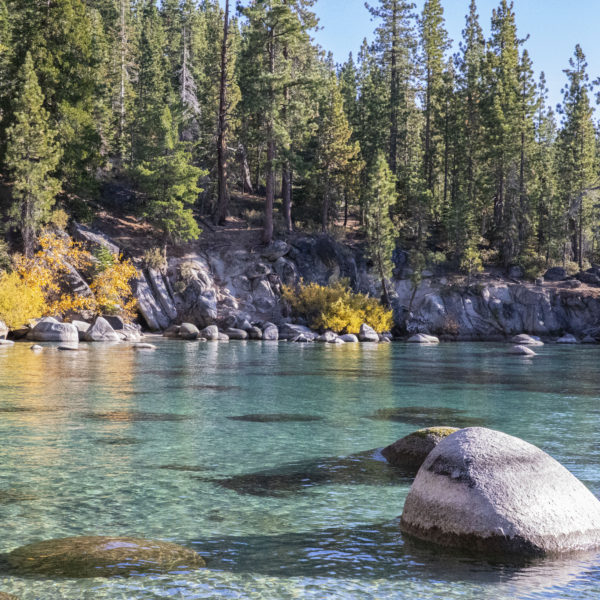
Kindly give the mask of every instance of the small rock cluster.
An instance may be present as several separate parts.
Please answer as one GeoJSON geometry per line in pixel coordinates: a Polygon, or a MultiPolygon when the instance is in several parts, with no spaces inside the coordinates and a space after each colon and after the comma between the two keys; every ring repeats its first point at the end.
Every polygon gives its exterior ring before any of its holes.
{"type": "Polygon", "coordinates": [[[347,343],[369,342],[378,343],[387,343],[391,341],[392,337],[390,333],[379,334],[366,324],[362,324],[358,336],[353,334],[340,335],[331,331],[326,331],[321,334],[303,325],[290,323],[285,323],[279,327],[268,321],[250,323],[249,321],[245,320],[235,326],[220,330],[217,325],[210,325],[202,329],[191,323],[183,323],[179,325],[173,325],[164,331],[163,337],[193,341],[219,341],[240,340],[287,341],[291,342],[304,343],[318,342],[341,345],[347,343]]]}

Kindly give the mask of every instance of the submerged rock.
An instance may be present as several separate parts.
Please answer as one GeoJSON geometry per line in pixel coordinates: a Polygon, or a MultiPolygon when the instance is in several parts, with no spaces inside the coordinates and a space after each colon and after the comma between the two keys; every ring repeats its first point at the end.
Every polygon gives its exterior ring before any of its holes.
{"type": "Polygon", "coordinates": [[[133,349],[141,351],[153,351],[157,349],[157,346],[149,343],[136,343],[132,345],[133,349]]]}
{"type": "Polygon", "coordinates": [[[254,414],[226,417],[230,420],[259,423],[274,423],[297,422],[310,422],[319,421],[324,418],[320,416],[296,414],[277,413],[273,414],[254,414]]]}
{"type": "Polygon", "coordinates": [[[39,345],[35,344],[30,347],[31,352],[32,351],[35,352],[39,352],[43,350],[43,347],[39,345]]]}
{"type": "Polygon", "coordinates": [[[386,408],[377,410],[375,414],[366,417],[373,420],[397,422],[414,425],[422,427],[439,427],[446,428],[449,422],[458,427],[470,427],[483,425],[482,419],[467,416],[462,411],[447,407],[423,406],[424,407],[414,406],[410,407],[402,407],[386,408]]]}
{"type": "Polygon", "coordinates": [[[526,356],[537,356],[537,354],[530,348],[526,346],[520,345],[516,345],[509,350],[509,354],[515,355],[526,356]]]}
{"type": "Polygon", "coordinates": [[[20,575],[36,574],[51,577],[69,577],[76,578],[126,576],[141,573],[162,573],[178,570],[205,567],[205,560],[194,551],[172,543],[125,537],[99,537],[75,537],[34,543],[14,550],[4,557],[11,572],[20,575]]]}
{"type": "Polygon", "coordinates": [[[32,330],[28,334],[28,339],[35,341],[58,342],[70,342],[77,343],[79,340],[79,334],[77,328],[73,325],[69,323],[61,323],[51,317],[47,317],[38,322],[32,330]]]}
{"type": "Polygon", "coordinates": [[[482,552],[534,556],[556,555],[568,552],[591,550],[600,547],[600,503],[591,492],[566,469],[542,450],[515,437],[485,428],[469,428],[458,431],[440,442],[428,456],[419,471],[406,500],[401,520],[402,531],[420,539],[446,546],[482,552]]]}
{"type": "Polygon", "coordinates": [[[20,599],[16,596],[9,594],[1,592],[0,593],[0,600],[18,600],[20,599]]]}
{"type": "Polygon", "coordinates": [[[394,466],[410,470],[416,473],[430,452],[444,439],[459,429],[451,427],[432,427],[416,431],[388,446],[382,450],[382,454],[387,461],[394,466]]]}

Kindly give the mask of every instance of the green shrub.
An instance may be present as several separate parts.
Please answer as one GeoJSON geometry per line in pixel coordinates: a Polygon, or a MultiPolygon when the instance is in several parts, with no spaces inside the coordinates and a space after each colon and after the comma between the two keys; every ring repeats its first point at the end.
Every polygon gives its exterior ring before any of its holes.
{"type": "Polygon", "coordinates": [[[312,328],[317,329],[330,330],[340,333],[358,333],[362,324],[366,323],[379,333],[390,330],[393,324],[392,311],[385,309],[378,300],[362,294],[352,292],[349,288],[347,280],[342,280],[330,286],[321,286],[315,283],[306,284],[301,283],[296,287],[283,286],[283,297],[290,305],[295,314],[306,319],[312,328]]]}
{"type": "Polygon", "coordinates": [[[167,262],[163,250],[160,248],[156,247],[148,250],[144,253],[143,259],[143,263],[144,267],[159,271],[163,271],[167,266],[167,262]]]}

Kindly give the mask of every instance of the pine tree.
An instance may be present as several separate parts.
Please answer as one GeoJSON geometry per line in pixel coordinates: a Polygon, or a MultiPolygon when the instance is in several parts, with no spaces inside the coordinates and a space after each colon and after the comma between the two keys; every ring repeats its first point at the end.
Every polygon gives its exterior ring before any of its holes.
{"type": "Polygon", "coordinates": [[[589,97],[590,87],[586,59],[581,47],[577,44],[573,58],[570,61],[570,68],[565,70],[569,82],[563,90],[563,102],[561,106],[562,126],[558,142],[558,162],[559,188],[568,220],[571,239],[572,256],[581,269],[583,267],[585,236],[585,230],[591,217],[593,195],[591,188],[597,186],[596,151],[596,141],[593,120],[593,113],[589,97]]]}
{"type": "Polygon", "coordinates": [[[321,225],[323,233],[327,231],[332,208],[332,200],[336,194],[341,194],[348,171],[360,152],[359,145],[351,142],[352,132],[350,128],[344,111],[343,102],[338,81],[334,73],[331,73],[326,84],[326,93],[321,102],[317,134],[317,159],[318,163],[317,172],[319,178],[322,197],[321,225]]]}
{"type": "Polygon", "coordinates": [[[440,148],[443,136],[443,114],[447,87],[444,82],[445,62],[445,54],[450,45],[447,33],[444,28],[443,10],[439,0],[426,0],[419,23],[421,42],[421,68],[424,86],[423,101],[423,108],[425,124],[423,134],[423,177],[433,202],[432,211],[435,220],[439,222],[441,203],[439,185],[441,163],[440,148]]]}
{"type": "Polygon", "coordinates": [[[485,193],[482,182],[484,169],[483,118],[482,112],[484,95],[483,66],[485,54],[485,41],[477,12],[476,0],[471,0],[470,7],[460,47],[460,55],[456,58],[457,68],[456,95],[454,130],[455,150],[451,189],[451,213],[450,236],[453,249],[459,262],[468,248],[474,249],[478,237],[486,228],[486,208],[483,198],[485,193]]]}
{"type": "Polygon", "coordinates": [[[370,172],[367,196],[365,228],[368,256],[373,262],[375,268],[381,280],[384,302],[386,306],[390,304],[387,280],[392,276],[392,257],[395,247],[395,229],[389,212],[396,202],[396,189],[395,179],[387,163],[384,154],[380,152],[370,172]]]}
{"type": "Polygon", "coordinates": [[[198,186],[199,179],[207,173],[191,164],[191,154],[186,144],[178,141],[179,135],[168,107],[164,107],[161,117],[157,134],[157,152],[155,156],[139,165],[136,170],[140,186],[147,196],[146,218],[162,232],[165,251],[168,243],[196,240],[201,233],[193,214],[193,207],[201,190],[198,186]]]}
{"type": "Polygon", "coordinates": [[[486,59],[486,93],[484,114],[488,166],[491,176],[488,195],[493,199],[493,226],[490,234],[496,245],[500,248],[504,265],[508,266],[518,252],[517,242],[518,234],[517,210],[520,193],[519,178],[522,124],[521,119],[521,85],[519,81],[520,61],[519,48],[522,42],[518,39],[512,2],[501,0],[499,7],[493,11],[492,22],[492,34],[486,59]]]}
{"type": "Polygon", "coordinates": [[[14,202],[11,209],[12,221],[21,232],[25,255],[31,257],[34,250],[37,231],[47,218],[61,187],[60,181],[53,175],[58,165],[61,155],[59,147],[55,140],[56,135],[49,125],[49,115],[43,106],[44,100],[34,68],[32,57],[28,52],[20,74],[19,90],[14,105],[14,123],[7,131],[8,142],[5,161],[13,182],[13,194],[14,202]]]}

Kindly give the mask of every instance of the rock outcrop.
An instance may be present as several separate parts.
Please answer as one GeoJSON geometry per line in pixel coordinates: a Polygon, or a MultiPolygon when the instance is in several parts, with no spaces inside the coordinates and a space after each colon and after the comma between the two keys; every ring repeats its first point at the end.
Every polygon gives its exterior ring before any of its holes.
{"type": "Polygon", "coordinates": [[[68,342],[77,344],[79,340],[79,334],[77,328],[73,325],[69,323],[62,323],[51,317],[46,317],[39,321],[28,334],[27,338],[33,341],[48,342],[68,342]]]}
{"type": "Polygon", "coordinates": [[[430,453],[421,467],[407,497],[401,519],[401,529],[405,533],[429,542],[481,552],[533,556],[557,555],[569,552],[591,550],[600,547],[600,503],[589,490],[558,462],[538,448],[517,438],[485,428],[467,428],[459,431],[442,440],[430,453]]]}
{"type": "Polygon", "coordinates": [[[432,450],[444,439],[459,430],[457,428],[449,427],[432,427],[416,431],[388,446],[382,450],[382,454],[387,461],[394,466],[401,468],[412,473],[416,473],[432,450]]]}
{"type": "Polygon", "coordinates": [[[126,576],[141,573],[164,573],[177,570],[194,569],[205,566],[204,560],[194,551],[172,543],[124,537],[74,537],[34,543],[17,549],[2,557],[12,573],[19,575],[40,575],[48,577],[67,577],[76,578],[126,576]]]}

